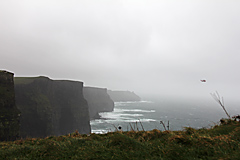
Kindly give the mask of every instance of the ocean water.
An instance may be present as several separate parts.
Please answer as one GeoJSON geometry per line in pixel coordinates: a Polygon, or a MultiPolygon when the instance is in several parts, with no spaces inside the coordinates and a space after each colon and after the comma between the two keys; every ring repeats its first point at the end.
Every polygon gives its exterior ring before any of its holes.
{"type": "MultiPolygon", "coordinates": [[[[186,100],[178,100],[170,101],[172,100],[152,101],[126,102],[115,102],[114,112],[106,112],[100,113],[101,119],[92,120],[90,123],[91,125],[92,133],[100,134],[115,131],[120,125],[123,131],[127,131],[131,130],[131,127],[136,130],[151,130],[155,129],[164,130],[163,125],[159,123],[162,121],[167,128],[169,122],[169,130],[181,130],[185,127],[202,128],[208,128],[218,123],[221,118],[227,118],[225,113],[219,104],[217,104],[214,100],[210,99],[211,100],[196,100],[192,101],[186,100]]],[[[231,107],[226,107],[230,115],[240,114],[240,110],[238,104],[229,103],[231,107]]]]}

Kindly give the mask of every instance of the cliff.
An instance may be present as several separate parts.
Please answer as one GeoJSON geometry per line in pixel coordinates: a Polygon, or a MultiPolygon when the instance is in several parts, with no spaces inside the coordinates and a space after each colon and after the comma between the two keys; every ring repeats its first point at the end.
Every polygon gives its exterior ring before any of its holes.
{"type": "Polygon", "coordinates": [[[20,113],[15,104],[15,99],[14,86],[13,75],[15,74],[5,71],[0,71],[0,141],[15,140],[19,135],[19,119],[20,113]]]}
{"type": "Polygon", "coordinates": [[[20,135],[23,137],[45,137],[51,135],[62,135],[70,133],[76,130],[83,134],[91,133],[90,125],[90,121],[88,107],[87,103],[83,96],[83,82],[60,80],[52,80],[46,77],[31,77],[27,78],[21,77],[15,77],[15,86],[16,104],[22,114],[20,118],[20,135]]]}
{"type": "Polygon", "coordinates": [[[99,118],[99,112],[109,112],[113,111],[114,107],[114,103],[112,99],[110,97],[107,92],[107,89],[101,88],[88,87],[84,87],[83,89],[83,93],[85,98],[87,101],[89,108],[89,114],[91,119],[94,119],[99,118]]]}
{"type": "Polygon", "coordinates": [[[114,102],[118,102],[133,101],[140,101],[141,99],[140,97],[133,92],[127,91],[116,91],[108,90],[107,92],[111,98],[114,102]]]}

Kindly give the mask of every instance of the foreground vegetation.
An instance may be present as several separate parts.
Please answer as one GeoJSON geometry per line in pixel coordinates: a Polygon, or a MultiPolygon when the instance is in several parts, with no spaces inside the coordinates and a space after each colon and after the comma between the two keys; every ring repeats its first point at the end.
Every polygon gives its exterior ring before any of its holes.
{"type": "Polygon", "coordinates": [[[0,159],[78,159],[124,159],[162,159],[166,160],[171,159],[215,159],[239,159],[240,155],[240,123],[232,120],[227,120],[209,129],[200,129],[186,128],[182,131],[160,131],[156,129],[149,131],[142,131],[134,132],[136,131],[122,132],[112,132],[105,134],[100,134],[82,135],[77,132],[63,136],[56,136],[48,137],[43,139],[39,138],[31,138],[9,142],[0,142],[0,159]]]}

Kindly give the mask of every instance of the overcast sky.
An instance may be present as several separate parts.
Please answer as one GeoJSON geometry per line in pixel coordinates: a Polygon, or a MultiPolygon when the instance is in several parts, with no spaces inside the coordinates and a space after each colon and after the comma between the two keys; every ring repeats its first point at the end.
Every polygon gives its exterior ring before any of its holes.
{"type": "Polygon", "coordinates": [[[149,0],[21,0],[0,0],[0,69],[8,70],[15,73],[15,76],[36,76],[43,75],[55,79],[66,79],[83,81],[86,86],[93,86],[118,90],[128,90],[133,91],[140,95],[153,95],[178,96],[182,95],[209,96],[209,92],[219,91],[222,96],[240,98],[240,1],[236,0],[149,0]],[[204,77],[208,83],[200,82],[204,77]]]}

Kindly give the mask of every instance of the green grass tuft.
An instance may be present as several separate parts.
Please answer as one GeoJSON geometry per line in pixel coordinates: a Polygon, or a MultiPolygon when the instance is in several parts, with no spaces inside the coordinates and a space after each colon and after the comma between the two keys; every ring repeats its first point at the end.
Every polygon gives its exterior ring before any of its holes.
{"type": "Polygon", "coordinates": [[[240,153],[240,123],[232,121],[230,123],[217,125],[209,129],[195,129],[187,127],[182,131],[165,131],[163,132],[156,129],[149,131],[110,132],[105,134],[98,134],[82,135],[77,132],[62,136],[53,136],[42,139],[40,138],[31,138],[9,142],[0,142],[0,159],[88,159],[86,160],[95,159],[134,159],[142,159],[175,160],[184,159],[188,160],[197,159],[239,159],[240,153]]]}

